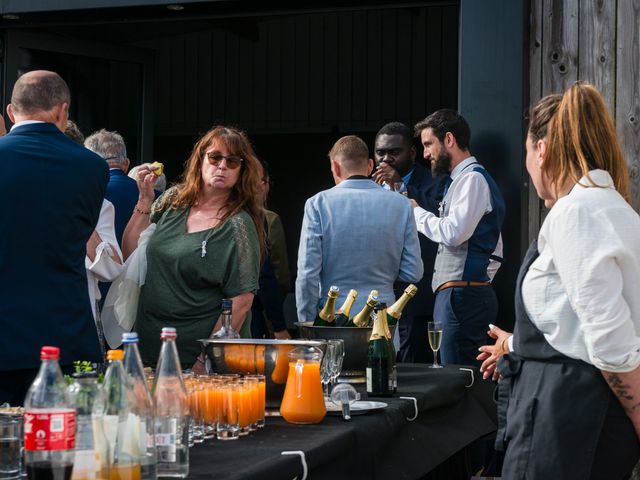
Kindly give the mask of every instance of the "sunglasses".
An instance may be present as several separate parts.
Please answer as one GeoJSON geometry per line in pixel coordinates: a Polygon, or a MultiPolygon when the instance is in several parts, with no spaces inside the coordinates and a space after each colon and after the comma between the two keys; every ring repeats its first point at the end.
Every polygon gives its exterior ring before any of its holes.
{"type": "Polygon", "coordinates": [[[224,159],[226,163],[227,168],[233,170],[238,168],[242,163],[244,159],[238,156],[233,155],[225,156],[219,153],[206,152],[205,154],[208,162],[212,165],[218,167],[224,159]]]}

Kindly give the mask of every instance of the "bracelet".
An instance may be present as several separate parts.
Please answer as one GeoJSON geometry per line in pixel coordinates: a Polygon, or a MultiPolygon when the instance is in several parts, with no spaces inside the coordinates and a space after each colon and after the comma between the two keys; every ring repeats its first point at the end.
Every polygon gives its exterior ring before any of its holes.
{"type": "Polygon", "coordinates": [[[145,215],[150,215],[151,211],[145,211],[139,208],[137,204],[134,208],[134,211],[140,214],[145,215]]]}

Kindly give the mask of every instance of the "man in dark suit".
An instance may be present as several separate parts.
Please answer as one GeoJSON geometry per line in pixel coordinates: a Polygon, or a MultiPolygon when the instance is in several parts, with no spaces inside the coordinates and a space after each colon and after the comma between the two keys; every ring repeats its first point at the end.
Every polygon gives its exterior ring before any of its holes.
{"type": "Polygon", "coordinates": [[[99,155],[107,162],[110,176],[106,192],[105,198],[114,205],[115,213],[115,231],[118,242],[121,246],[123,232],[131,216],[139,195],[138,188],[135,180],[127,176],[130,162],[127,156],[126,146],[122,136],[116,132],[102,129],[87,137],[84,144],[86,148],[99,155]]]}
{"type": "Polygon", "coordinates": [[[53,72],[35,71],[22,75],[15,84],[7,112],[14,125],[9,134],[0,139],[0,223],[3,227],[0,236],[0,375],[0,403],[22,404],[27,389],[37,373],[40,364],[39,353],[43,345],[59,346],[61,350],[60,364],[68,371],[75,360],[101,361],[100,348],[89,299],[85,266],[86,245],[97,222],[108,178],[108,171],[104,160],[69,139],[62,133],[66,127],[70,97],[69,89],[63,79],[53,72]]]}
{"type": "MultiPolygon", "coordinates": [[[[419,205],[428,210],[437,212],[438,203],[442,197],[446,177],[433,178],[430,170],[415,162],[416,149],[413,143],[413,132],[404,123],[392,122],[382,127],[376,135],[374,153],[378,166],[374,175],[375,181],[416,200],[419,205]]],[[[432,353],[428,345],[427,332],[428,322],[433,320],[434,295],[431,288],[431,279],[438,246],[423,235],[419,235],[421,255],[424,266],[424,275],[416,285],[418,290],[415,296],[407,305],[404,310],[398,326],[400,345],[398,357],[401,362],[432,363],[432,353]]],[[[397,281],[393,289],[397,298],[408,284],[397,281]]]]}

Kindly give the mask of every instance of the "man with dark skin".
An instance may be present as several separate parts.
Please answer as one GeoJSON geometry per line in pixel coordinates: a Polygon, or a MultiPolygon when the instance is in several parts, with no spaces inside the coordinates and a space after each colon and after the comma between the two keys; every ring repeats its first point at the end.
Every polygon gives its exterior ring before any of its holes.
{"type": "MultiPolygon", "coordinates": [[[[375,159],[378,166],[373,175],[374,181],[407,196],[429,211],[436,212],[444,187],[445,177],[433,177],[430,170],[415,162],[417,152],[413,142],[413,132],[405,124],[394,122],[383,126],[376,136],[374,150],[375,159]]],[[[398,328],[400,343],[398,358],[400,362],[425,363],[432,363],[432,353],[427,343],[427,327],[432,318],[435,297],[431,288],[431,281],[434,262],[438,246],[423,235],[419,235],[421,255],[424,266],[424,276],[416,285],[418,290],[415,296],[404,309],[398,328]]],[[[408,284],[397,281],[393,289],[397,298],[401,295],[408,284]]]]}

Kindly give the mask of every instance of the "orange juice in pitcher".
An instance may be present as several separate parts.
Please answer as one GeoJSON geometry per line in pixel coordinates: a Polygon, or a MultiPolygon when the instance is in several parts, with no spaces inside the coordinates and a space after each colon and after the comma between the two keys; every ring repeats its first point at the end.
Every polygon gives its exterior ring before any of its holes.
{"type": "Polygon", "coordinates": [[[298,347],[288,353],[289,363],[289,370],[284,394],[280,409],[280,413],[287,422],[299,424],[312,424],[321,422],[326,414],[326,410],[320,377],[320,368],[322,357],[322,351],[315,347],[298,347]]]}

